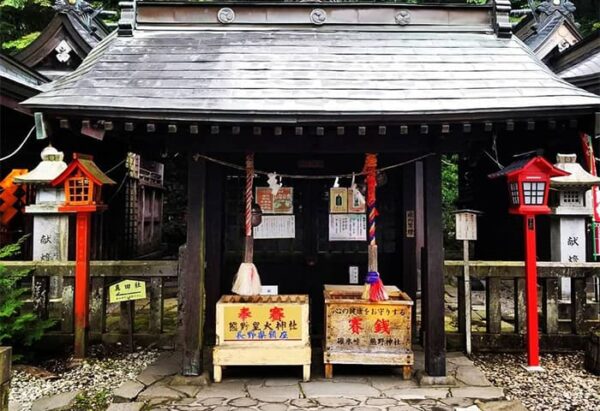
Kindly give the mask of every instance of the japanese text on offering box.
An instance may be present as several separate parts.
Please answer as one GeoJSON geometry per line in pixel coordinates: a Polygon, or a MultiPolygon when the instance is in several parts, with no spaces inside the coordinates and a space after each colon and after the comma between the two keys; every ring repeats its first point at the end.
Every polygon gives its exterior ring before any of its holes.
{"type": "Polygon", "coordinates": [[[408,306],[401,305],[395,306],[377,306],[366,304],[337,304],[328,308],[328,345],[338,351],[354,351],[358,350],[379,351],[386,351],[410,346],[408,327],[410,326],[410,310],[408,306]]]}
{"type": "Polygon", "coordinates": [[[302,336],[302,323],[301,306],[296,304],[255,304],[249,303],[226,306],[224,309],[224,328],[223,333],[225,341],[263,341],[286,340],[301,340],[302,336]]]}

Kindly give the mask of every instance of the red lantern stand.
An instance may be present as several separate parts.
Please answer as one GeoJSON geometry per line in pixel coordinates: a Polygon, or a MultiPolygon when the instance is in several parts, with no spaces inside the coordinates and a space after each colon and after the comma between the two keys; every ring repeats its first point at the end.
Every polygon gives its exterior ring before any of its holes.
{"type": "Polygon", "coordinates": [[[489,175],[490,179],[505,176],[508,184],[510,202],[509,213],[523,215],[524,221],[526,288],[527,322],[527,343],[528,365],[526,369],[530,371],[541,371],[539,356],[538,310],[537,299],[537,265],[536,242],[536,229],[535,216],[539,214],[548,214],[552,211],[548,206],[548,196],[550,185],[550,178],[569,175],[569,173],[555,167],[541,156],[516,161],[498,172],[489,175]]]}
{"type": "Polygon", "coordinates": [[[74,153],[73,160],[65,170],[52,182],[52,186],[65,185],[65,204],[57,208],[59,212],[76,214],[76,258],[74,304],[74,359],[82,359],[86,357],[89,323],[89,273],[91,218],[92,213],[106,210],[107,206],[101,203],[101,186],[106,185],[111,185],[116,183],[103,173],[93,161],[92,156],[74,153]]]}

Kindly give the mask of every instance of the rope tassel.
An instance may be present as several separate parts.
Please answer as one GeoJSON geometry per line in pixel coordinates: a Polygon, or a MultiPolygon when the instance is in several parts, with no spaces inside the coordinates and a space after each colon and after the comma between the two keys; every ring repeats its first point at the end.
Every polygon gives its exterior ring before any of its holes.
{"type": "Polygon", "coordinates": [[[253,246],[252,223],[252,194],[254,174],[254,154],[250,153],[246,155],[246,181],[244,197],[245,203],[245,212],[244,216],[245,232],[245,241],[244,260],[241,264],[236,275],[232,288],[232,292],[239,295],[259,295],[261,291],[261,283],[257,268],[253,263],[253,246]]]}
{"type": "Polygon", "coordinates": [[[376,176],[377,170],[377,154],[366,154],[365,165],[363,172],[366,176],[367,193],[367,197],[368,243],[368,273],[365,279],[365,285],[362,297],[363,299],[373,301],[382,301],[390,299],[387,293],[378,271],[378,257],[376,237],[376,219],[378,215],[376,200],[376,192],[377,180],[376,176]]]}

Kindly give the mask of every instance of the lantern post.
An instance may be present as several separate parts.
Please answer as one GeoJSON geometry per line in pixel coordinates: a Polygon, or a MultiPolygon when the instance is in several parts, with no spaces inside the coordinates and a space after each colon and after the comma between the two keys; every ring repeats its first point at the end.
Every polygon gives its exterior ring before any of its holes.
{"type": "Polygon", "coordinates": [[[509,213],[523,216],[524,222],[525,256],[526,303],[527,309],[527,345],[528,363],[525,368],[529,371],[543,371],[539,359],[539,341],[537,295],[537,272],[536,227],[535,216],[539,214],[548,214],[552,211],[548,206],[548,197],[551,177],[568,176],[570,173],[555,167],[541,156],[519,160],[509,165],[498,172],[489,175],[490,178],[506,177],[508,185],[510,202],[509,213]]]}
{"type": "Polygon", "coordinates": [[[73,160],[63,172],[51,182],[53,186],[63,185],[65,193],[65,204],[57,208],[59,212],[76,214],[76,253],[74,308],[74,359],[79,360],[85,358],[87,349],[87,341],[89,325],[89,273],[91,218],[92,213],[105,210],[106,208],[101,199],[101,186],[116,184],[101,171],[93,161],[92,156],[74,153],[73,160]]]}

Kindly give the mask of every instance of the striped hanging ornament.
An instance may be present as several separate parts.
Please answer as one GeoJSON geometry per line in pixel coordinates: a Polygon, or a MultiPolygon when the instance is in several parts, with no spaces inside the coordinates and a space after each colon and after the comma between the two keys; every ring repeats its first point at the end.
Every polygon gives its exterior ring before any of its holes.
{"type": "Polygon", "coordinates": [[[366,154],[364,172],[366,174],[367,196],[367,215],[368,225],[367,229],[368,233],[368,273],[365,279],[365,287],[362,296],[363,299],[367,299],[371,301],[382,301],[390,299],[378,272],[376,230],[376,219],[378,215],[376,200],[377,172],[377,154],[366,154]]]}

